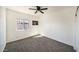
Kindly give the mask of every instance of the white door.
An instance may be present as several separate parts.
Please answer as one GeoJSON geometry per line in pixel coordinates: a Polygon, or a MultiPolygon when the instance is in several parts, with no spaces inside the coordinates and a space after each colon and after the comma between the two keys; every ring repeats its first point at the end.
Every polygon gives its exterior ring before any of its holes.
{"type": "Polygon", "coordinates": [[[76,18],[77,22],[75,23],[77,23],[76,26],[76,45],[78,53],[79,51],[79,11],[78,9],[77,20],[76,18]]]}
{"type": "Polygon", "coordinates": [[[0,7],[0,51],[1,53],[4,49],[6,44],[6,12],[5,14],[6,11],[4,7],[0,7]]]}

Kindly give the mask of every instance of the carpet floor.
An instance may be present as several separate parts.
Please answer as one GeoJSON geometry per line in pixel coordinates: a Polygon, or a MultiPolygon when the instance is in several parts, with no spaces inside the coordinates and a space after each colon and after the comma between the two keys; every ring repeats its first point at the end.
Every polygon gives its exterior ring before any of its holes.
{"type": "Polygon", "coordinates": [[[33,37],[27,38],[20,40],[12,42],[6,44],[6,46],[4,50],[4,52],[75,52],[75,51],[72,46],[70,46],[66,44],[59,42],[49,38],[43,36],[41,37],[33,37]]]}

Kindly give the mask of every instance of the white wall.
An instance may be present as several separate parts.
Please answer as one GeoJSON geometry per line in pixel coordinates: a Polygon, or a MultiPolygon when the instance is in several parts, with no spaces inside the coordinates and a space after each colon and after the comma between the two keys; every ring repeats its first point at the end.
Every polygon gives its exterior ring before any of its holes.
{"type": "Polygon", "coordinates": [[[58,6],[54,7],[56,6],[52,6],[47,8],[49,9],[46,11],[45,10],[45,14],[41,16],[40,21],[40,30],[41,34],[48,37],[61,42],[68,44],[72,46],[74,46],[74,30],[73,27],[74,29],[74,24],[75,16],[74,18],[75,12],[75,7],[70,6],[72,7],[67,6],[69,7],[64,6],[60,6],[56,7],[58,6]]]}
{"type": "Polygon", "coordinates": [[[6,11],[7,15],[7,42],[11,42],[17,40],[29,37],[30,36],[36,35],[39,34],[38,31],[38,26],[33,26],[32,24],[32,20],[38,20],[38,17],[32,15],[19,12],[9,9],[5,9],[8,11],[6,11]],[[16,26],[17,28],[16,23],[16,19],[19,18],[23,19],[24,18],[29,21],[29,25],[27,29],[28,30],[22,31],[16,31],[16,26]]]}
{"type": "Polygon", "coordinates": [[[6,43],[6,13],[5,15],[6,12],[4,7],[0,7],[0,52],[4,50],[6,43]]]}

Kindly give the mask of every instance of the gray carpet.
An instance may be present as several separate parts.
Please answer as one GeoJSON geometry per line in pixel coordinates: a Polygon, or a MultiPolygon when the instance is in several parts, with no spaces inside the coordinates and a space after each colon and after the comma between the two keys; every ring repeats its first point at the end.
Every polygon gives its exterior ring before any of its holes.
{"type": "Polygon", "coordinates": [[[7,43],[6,48],[5,46],[4,52],[74,52],[75,51],[72,46],[67,45],[59,42],[52,39],[50,39],[46,37],[29,37],[31,38],[27,38],[20,40],[9,43],[7,43]]]}

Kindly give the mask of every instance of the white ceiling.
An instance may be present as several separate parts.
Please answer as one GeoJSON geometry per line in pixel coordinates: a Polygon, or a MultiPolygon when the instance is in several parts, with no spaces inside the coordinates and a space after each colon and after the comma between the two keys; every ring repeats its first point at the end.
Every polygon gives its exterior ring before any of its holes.
{"type": "MultiPolygon", "coordinates": [[[[10,9],[21,12],[28,14],[34,15],[35,16],[39,16],[43,14],[39,12],[37,14],[33,13],[36,11],[34,10],[29,10],[29,8],[37,8],[33,6],[6,6],[6,8],[10,9]]],[[[53,11],[61,11],[66,8],[72,8],[74,6],[41,6],[43,7],[47,7],[48,9],[49,10],[44,10],[44,12],[53,11]]]]}
{"type": "Polygon", "coordinates": [[[28,8],[32,7],[30,6],[26,6],[28,7],[22,6],[7,6],[6,8],[10,9],[21,12],[29,14],[34,15],[34,11],[29,10],[28,8]]]}

